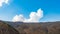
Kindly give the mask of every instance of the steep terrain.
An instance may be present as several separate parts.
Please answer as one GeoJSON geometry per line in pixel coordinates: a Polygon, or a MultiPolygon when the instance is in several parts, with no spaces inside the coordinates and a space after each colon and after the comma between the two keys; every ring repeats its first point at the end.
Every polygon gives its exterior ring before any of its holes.
{"type": "Polygon", "coordinates": [[[15,28],[19,31],[20,34],[60,34],[60,22],[47,22],[45,23],[24,23],[17,26],[19,27],[15,28]]]}
{"type": "MultiPolygon", "coordinates": [[[[60,34],[60,22],[58,21],[57,22],[23,23],[23,22],[6,22],[6,21],[4,21],[5,23],[1,23],[1,21],[0,21],[0,34],[60,34]],[[7,23],[7,24],[4,24],[7,23]],[[18,33],[19,30],[19,33],[18,33]],[[13,27],[15,27],[13,28],[13,27]],[[9,25],[8,25],[9,24],[9,25]],[[12,26],[12,27],[11,27],[12,26]],[[17,30],[17,31],[16,31],[17,30]]],[[[3,22],[3,21],[2,22],[3,22]]]]}
{"type": "Polygon", "coordinates": [[[0,34],[19,34],[19,32],[14,28],[2,21],[0,21],[0,34]]]}

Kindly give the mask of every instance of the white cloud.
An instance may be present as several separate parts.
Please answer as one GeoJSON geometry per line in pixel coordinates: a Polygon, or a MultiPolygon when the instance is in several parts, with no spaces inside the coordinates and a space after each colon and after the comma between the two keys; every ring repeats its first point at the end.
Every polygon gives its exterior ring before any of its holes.
{"type": "Polygon", "coordinates": [[[3,3],[8,4],[8,0],[0,0],[0,7],[2,7],[3,3]]]}
{"type": "Polygon", "coordinates": [[[15,17],[14,15],[13,21],[16,21],[14,22],[19,21],[23,22],[24,20],[24,19],[23,15],[16,15],[15,17]]]}
{"type": "Polygon", "coordinates": [[[25,22],[39,22],[39,21],[43,16],[43,10],[39,9],[38,8],[37,12],[31,12],[29,16],[29,19],[27,19],[22,15],[21,14],[19,15],[14,16],[13,19],[14,22],[18,21],[25,22]]]}

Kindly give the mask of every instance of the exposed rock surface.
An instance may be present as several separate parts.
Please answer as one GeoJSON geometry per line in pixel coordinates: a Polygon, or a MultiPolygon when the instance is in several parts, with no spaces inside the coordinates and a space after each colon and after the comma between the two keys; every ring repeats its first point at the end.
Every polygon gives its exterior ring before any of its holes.
{"type": "Polygon", "coordinates": [[[0,34],[19,34],[19,33],[16,29],[5,23],[1,21],[0,22],[0,34]]]}
{"type": "Polygon", "coordinates": [[[19,31],[20,34],[60,34],[60,22],[49,22],[47,23],[24,23],[17,26],[19,27],[15,28],[19,31]]]}
{"type": "Polygon", "coordinates": [[[0,21],[0,34],[60,34],[60,22],[40,22],[40,23],[6,22],[5,21],[3,22],[3,21],[2,22],[0,21]],[[7,24],[4,24],[7,23],[7,24]],[[13,27],[10,26],[13,26],[13,27]],[[5,22],[5,23],[4,22],[5,22]],[[8,25],[9,24],[9,25],[8,25]],[[14,27],[14,28],[13,28],[14,27]],[[19,31],[19,32],[18,32],[19,31]]]}

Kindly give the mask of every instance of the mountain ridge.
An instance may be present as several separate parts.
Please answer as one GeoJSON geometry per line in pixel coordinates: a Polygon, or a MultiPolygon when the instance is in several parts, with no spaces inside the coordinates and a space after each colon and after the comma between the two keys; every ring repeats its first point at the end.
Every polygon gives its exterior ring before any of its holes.
{"type": "Polygon", "coordinates": [[[0,34],[19,34],[19,33],[16,29],[2,21],[0,21],[0,34]]]}
{"type": "Polygon", "coordinates": [[[13,22],[5,21],[1,21],[7,23],[8,24],[18,31],[19,33],[20,34],[60,34],[60,21],[50,22],[43,22],[37,23],[33,23],[27,22],[29,23],[19,22],[13,22]]]}

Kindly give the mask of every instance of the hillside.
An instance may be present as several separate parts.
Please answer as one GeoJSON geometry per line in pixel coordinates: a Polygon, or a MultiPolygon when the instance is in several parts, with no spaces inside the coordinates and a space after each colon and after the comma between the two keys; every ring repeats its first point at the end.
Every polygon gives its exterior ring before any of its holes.
{"type": "MultiPolygon", "coordinates": [[[[3,29],[6,29],[4,31],[2,29],[0,29],[0,34],[2,33],[6,33],[9,34],[9,33],[12,34],[13,33],[13,34],[60,34],[60,21],[57,21],[57,22],[40,22],[41,23],[7,22],[7,21],[4,21],[5,23],[1,23],[1,21],[0,21],[0,27],[1,27],[1,24],[5,26],[2,26],[3,27],[3,29]],[[7,23],[7,24],[4,24],[7,23]],[[9,24],[9,25],[6,25],[9,24]],[[19,30],[19,33],[18,33],[19,30]],[[16,30],[18,30],[16,31],[16,30]],[[6,32],[6,31],[8,31],[6,32]],[[12,26],[12,27],[11,26],[12,26]]],[[[4,22],[2,21],[2,22],[4,22]]]]}
{"type": "Polygon", "coordinates": [[[19,34],[19,32],[14,28],[2,21],[0,21],[0,34],[19,34]]]}
{"type": "Polygon", "coordinates": [[[60,34],[60,22],[47,22],[45,23],[24,23],[17,26],[19,27],[15,28],[19,31],[20,34],[60,34]]]}

